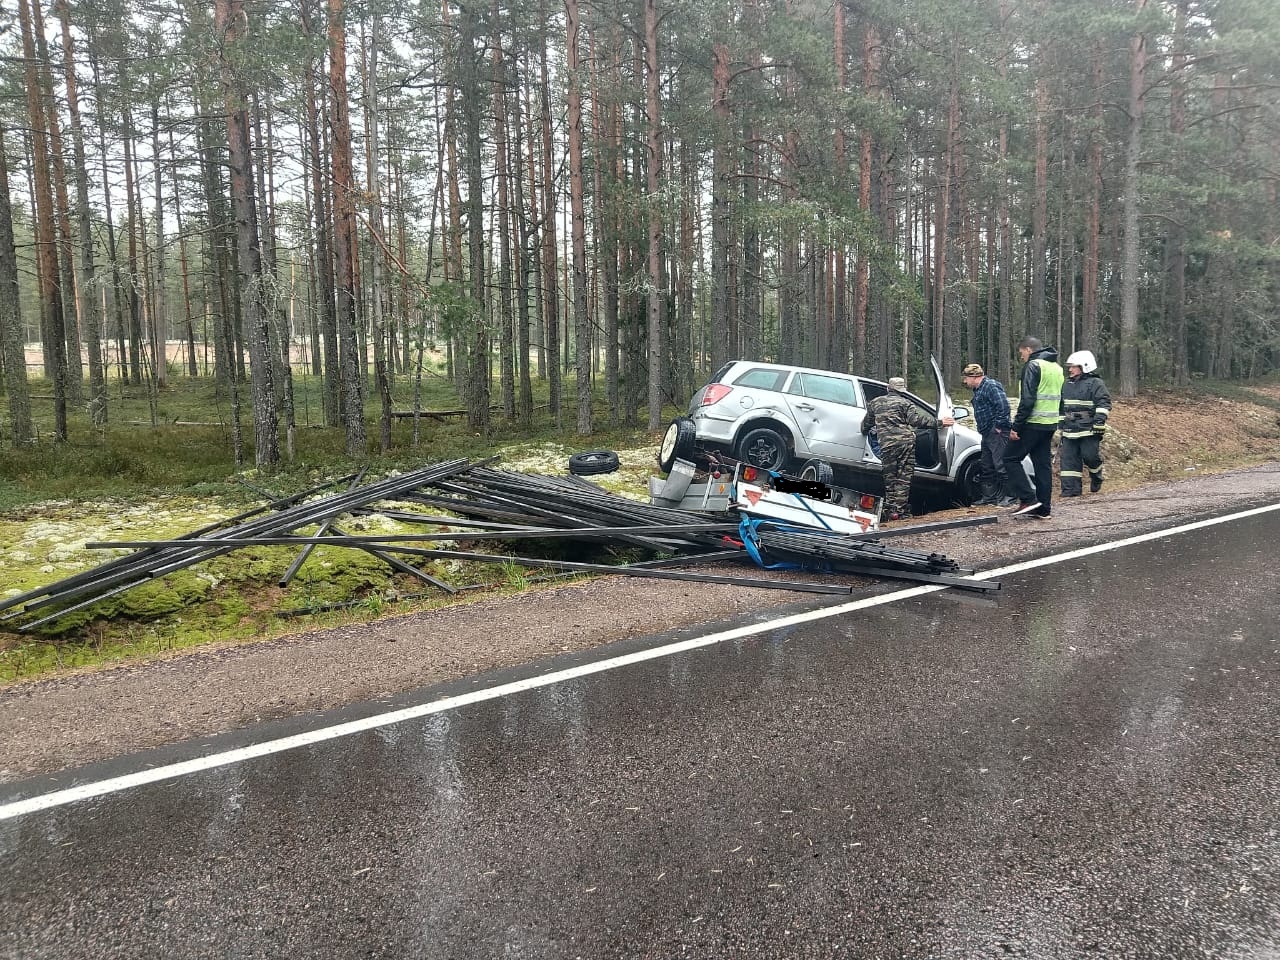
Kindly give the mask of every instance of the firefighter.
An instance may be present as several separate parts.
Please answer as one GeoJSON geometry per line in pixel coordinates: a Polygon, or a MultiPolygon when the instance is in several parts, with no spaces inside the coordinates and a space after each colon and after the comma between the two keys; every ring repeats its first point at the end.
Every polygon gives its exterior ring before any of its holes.
{"type": "Polygon", "coordinates": [[[1103,380],[1096,374],[1097,364],[1093,353],[1087,350],[1072,353],[1066,360],[1068,378],[1063,385],[1061,402],[1060,447],[1061,467],[1060,471],[1061,497],[1076,497],[1082,495],[1083,467],[1087,467],[1090,475],[1090,490],[1095,493],[1100,490],[1104,479],[1100,442],[1107,429],[1107,423],[1111,408],[1109,392],[1103,380]]]}
{"type": "MultiPolygon", "coordinates": [[[[870,402],[860,430],[865,436],[875,429],[879,440],[885,490],[885,509],[888,520],[909,519],[912,515],[910,505],[910,488],[915,466],[916,429],[933,429],[940,421],[927,413],[905,396],[906,382],[903,377],[892,377],[887,381],[888,391],[870,402]]],[[[941,420],[941,425],[950,426],[955,423],[954,418],[946,417],[941,420]]]]}

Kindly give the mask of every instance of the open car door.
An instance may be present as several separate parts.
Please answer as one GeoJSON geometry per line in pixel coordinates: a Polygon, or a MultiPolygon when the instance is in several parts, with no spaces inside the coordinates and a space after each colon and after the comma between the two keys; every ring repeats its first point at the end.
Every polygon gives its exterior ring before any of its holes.
{"type": "Polygon", "coordinates": [[[930,354],[930,363],[936,382],[937,391],[936,414],[939,422],[936,429],[937,439],[937,449],[941,472],[944,476],[949,474],[954,450],[955,439],[953,428],[940,424],[943,418],[952,417],[954,412],[953,402],[946,390],[942,371],[935,357],[930,354]]]}

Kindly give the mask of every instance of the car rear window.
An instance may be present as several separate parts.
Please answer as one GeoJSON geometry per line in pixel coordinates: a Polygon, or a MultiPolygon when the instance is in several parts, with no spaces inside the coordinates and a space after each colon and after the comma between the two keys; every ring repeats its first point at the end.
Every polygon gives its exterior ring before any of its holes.
{"type": "Polygon", "coordinates": [[[828,401],[853,406],[857,405],[855,389],[852,381],[841,377],[827,376],[810,373],[799,373],[797,377],[797,383],[793,384],[791,393],[800,393],[808,398],[828,401]]]}
{"type": "Polygon", "coordinates": [[[788,375],[788,371],[760,368],[752,368],[735,378],[734,385],[743,386],[775,391],[780,391],[788,375]]]}
{"type": "Polygon", "coordinates": [[[730,361],[722,366],[710,379],[707,383],[719,383],[723,382],[738,361],[730,361]]]}

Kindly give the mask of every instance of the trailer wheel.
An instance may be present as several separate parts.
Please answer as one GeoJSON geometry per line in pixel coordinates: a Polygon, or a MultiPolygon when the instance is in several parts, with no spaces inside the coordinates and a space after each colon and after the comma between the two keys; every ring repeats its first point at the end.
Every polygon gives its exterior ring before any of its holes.
{"type": "Polygon", "coordinates": [[[680,417],[672,420],[663,436],[657,456],[658,465],[663,472],[669,472],[676,459],[690,459],[696,447],[696,426],[688,417],[680,417]]]}
{"type": "Polygon", "coordinates": [[[568,469],[571,474],[581,476],[604,474],[616,471],[620,465],[620,460],[616,452],[605,450],[580,453],[571,455],[568,461],[568,469]]]}
{"type": "Polygon", "coordinates": [[[804,462],[800,471],[800,479],[830,485],[834,485],[834,470],[828,462],[818,458],[813,458],[804,462]]]}

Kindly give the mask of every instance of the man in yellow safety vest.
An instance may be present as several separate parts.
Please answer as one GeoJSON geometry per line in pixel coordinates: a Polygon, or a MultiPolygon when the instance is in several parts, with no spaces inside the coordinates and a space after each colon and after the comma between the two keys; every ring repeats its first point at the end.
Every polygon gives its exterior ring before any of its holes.
{"type": "Polygon", "coordinates": [[[1026,336],[1018,344],[1019,357],[1024,364],[1021,377],[1019,404],[1013,418],[1010,439],[1004,454],[1008,492],[1020,501],[1012,516],[1047,519],[1051,516],[1052,476],[1052,440],[1060,420],[1061,395],[1065,377],[1056,349],[1046,346],[1036,337],[1026,336]],[[1021,463],[1024,457],[1030,457],[1034,474],[1034,489],[1027,479],[1021,463]]]}

